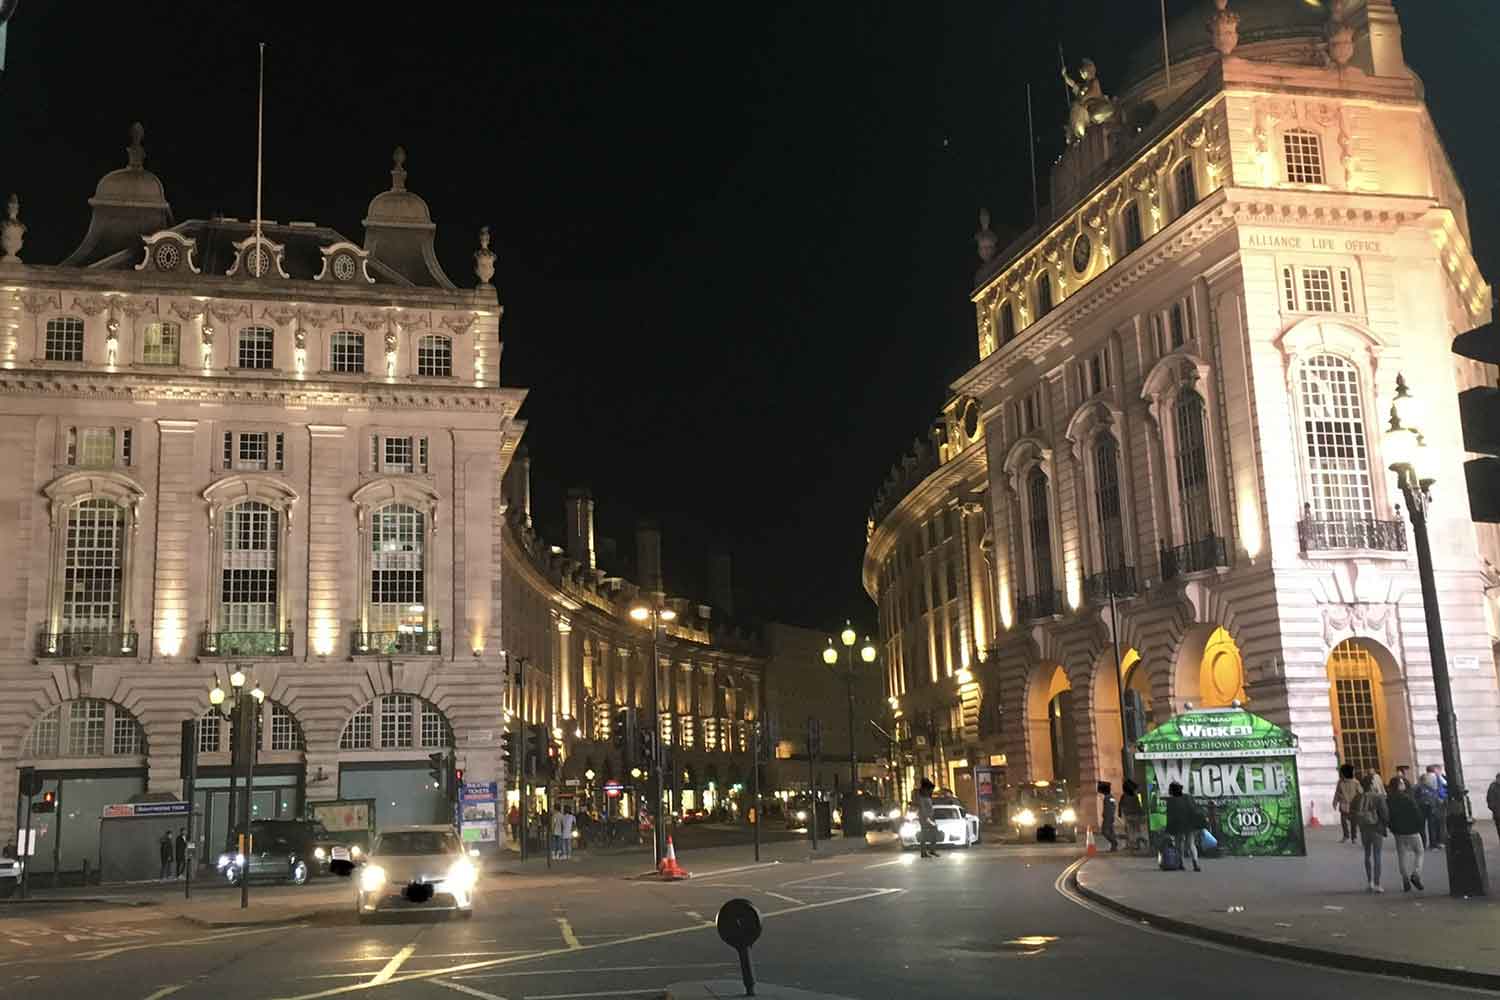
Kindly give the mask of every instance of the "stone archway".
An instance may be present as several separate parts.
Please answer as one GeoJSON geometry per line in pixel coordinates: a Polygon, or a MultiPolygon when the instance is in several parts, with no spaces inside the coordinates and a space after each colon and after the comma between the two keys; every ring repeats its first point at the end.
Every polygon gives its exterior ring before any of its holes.
{"type": "MultiPolygon", "coordinates": [[[[1358,772],[1373,769],[1382,776],[1392,775],[1399,764],[1414,765],[1409,702],[1404,674],[1388,649],[1373,639],[1358,637],[1343,640],[1331,649],[1326,662],[1329,686],[1329,702],[1336,755],[1340,764],[1352,763],[1358,772]]],[[[1420,767],[1413,766],[1413,774],[1420,773],[1420,767]]]]}
{"type": "Polygon", "coordinates": [[[1248,700],[1245,692],[1243,661],[1237,644],[1226,629],[1214,623],[1197,623],[1187,628],[1179,645],[1174,661],[1170,707],[1171,714],[1181,712],[1189,702],[1195,708],[1227,707],[1237,700],[1243,704],[1248,700]]]}
{"type": "Polygon", "coordinates": [[[1028,693],[1026,723],[1029,746],[1029,780],[1055,780],[1059,779],[1058,739],[1063,737],[1064,765],[1069,750],[1076,762],[1076,739],[1066,739],[1072,735],[1071,684],[1061,665],[1043,660],[1034,667],[1028,693]]]}

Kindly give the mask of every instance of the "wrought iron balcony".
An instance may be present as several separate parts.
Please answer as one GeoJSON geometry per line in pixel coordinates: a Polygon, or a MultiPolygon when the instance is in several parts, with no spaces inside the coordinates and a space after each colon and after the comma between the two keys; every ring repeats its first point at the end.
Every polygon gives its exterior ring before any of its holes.
{"type": "Polygon", "coordinates": [[[234,657],[243,656],[266,657],[282,657],[294,655],[293,633],[270,631],[204,631],[200,638],[199,655],[210,657],[234,657]]]}
{"type": "Polygon", "coordinates": [[[357,632],[352,635],[351,655],[359,656],[372,655],[378,656],[391,655],[439,655],[442,650],[440,629],[435,628],[430,630],[414,631],[393,630],[357,632]]]}
{"type": "Polygon", "coordinates": [[[43,657],[132,657],[137,655],[138,649],[137,633],[133,631],[78,631],[67,630],[60,632],[42,632],[39,655],[43,657]]]}
{"type": "Polygon", "coordinates": [[[1297,525],[1302,552],[1351,549],[1358,550],[1396,552],[1407,552],[1407,532],[1405,523],[1400,520],[1380,520],[1364,517],[1314,518],[1308,506],[1305,510],[1307,515],[1297,525]]]}
{"type": "Polygon", "coordinates": [[[1169,580],[1181,575],[1228,565],[1226,545],[1224,539],[1216,535],[1209,535],[1199,540],[1170,548],[1163,545],[1160,552],[1162,579],[1169,580]]]}
{"type": "Polygon", "coordinates": [[[1055,590],[1019,596],[1017,600],[1017,614],[1020,621],[1029,622],[1052,616],[1062,615],[1064,606],[1061,592],[1055,590]]]}
{"type": "Polygon", "coordinates": [[[1121,599],[1135,596],[1138,592],[1136,570],[1131,566],[1119,566],[1084,578],[1084,598],[1091,603],[1107,603],[1111,596],[1121,599]]]}

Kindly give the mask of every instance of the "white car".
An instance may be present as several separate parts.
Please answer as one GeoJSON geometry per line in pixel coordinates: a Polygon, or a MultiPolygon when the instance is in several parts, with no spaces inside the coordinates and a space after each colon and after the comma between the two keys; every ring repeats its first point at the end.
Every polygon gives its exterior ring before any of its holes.
{"type": "MultiPolygon", "coordinates": [[[[957,803],[938,803],[933,805],[933,820],[938,832],[936,846],[955,846],[967,848],[980,842],[979,817],[968,813],[957,803]]],[[[919,847],[920,827],[915,812],[910,812],[898,831],[903,849],[919,847]]]]}
{"type": "Polygon", "coordinates": [[[368,853],[357,877],[357,914],[362,921],[378,912],[420,909],[453,911],[465,918],[472,916],[472,906],[478,879],[477,850],[467,853],[451,827],[441,825],[393,827],[382,831],[368,853]]]}

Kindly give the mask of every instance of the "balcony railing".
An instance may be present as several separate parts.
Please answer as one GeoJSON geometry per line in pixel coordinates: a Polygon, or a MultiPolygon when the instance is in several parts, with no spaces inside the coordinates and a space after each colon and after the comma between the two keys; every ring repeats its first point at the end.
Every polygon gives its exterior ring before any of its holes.
{"type": "Polygon", "coordinates": [[[294,652],[293,633],[269,631],[203,631],[200,640],[199,655],[211,657],[230,657],[243,656],[276,657],[291,656],[294,652]]]}
{"type": "Polygon", "coordinates": [[[1063,608],[1062,594],[1058,591],[1046,591],[1039,593],[1020,596],[1017,601],[1017,613],[1020,621],[1029,622],[1062,614],[1063,608]]]}
{"type": "Polygon", "coordinates": [[[1169,580],[1181,575],[1228,565],[1225,540],[1217,535],[1209,535],[1199,540],[1170,548],[1163,545],[1160,552],[1162,579],[1169,580]]]}
{"type": "Polygon", "coordinates": [[[439,655],[442,650],[440,629],[435,628],[430,630],[414,631],[401,631],[397,630],[357,632],[352,637],[351,654],[356,656],[369,655],[439,655]]]}
{"type": "Polygon", "coordinates": [[[42,632],[41,637],[39,655],[43,657],[132,657],[138,654],[137,632],[133,631],[110,632],[106,631],[64,631],[60,632],[42,632]]]}
{"type": "Polygon", "coordinates": [[[1107,603],[1111,596],[1121,599],[1135,596],[1138,592],[1136,570],[1131,566],[1119,566],[1084,578],[1084,594],[1087,601],[1096,604],[1107,603]]]}
{"type": "Polygon", "coordinates": [[[1401,520],[1380,520],[1364,517],[1328,518],[1314,518],[1308,509],[1307,514],[1297,525],[1302,552],[1349,549],[1392,552],[1407,552],[1407,527],[1401,520]]]}

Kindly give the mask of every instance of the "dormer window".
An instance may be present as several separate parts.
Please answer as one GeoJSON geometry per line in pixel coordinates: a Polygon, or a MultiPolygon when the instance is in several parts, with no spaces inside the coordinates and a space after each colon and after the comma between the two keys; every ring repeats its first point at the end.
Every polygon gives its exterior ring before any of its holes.
{"type": "Polygon", "coordinates": [[[152,257],[154,267],[157,271],[168,272],[174,271],[181,265],[182,255],[179,246],[173,241],[166,240],[159,243],[154,250],[152,257]]]}
{"type": "Polygon", "coordinates": [[[348,253],[340,253],[334,256],[332,263],[332,269],[335,279],[339,281],[351,281],[355,277],[357,269],[355,261],[352,255],[348,253]]]}

